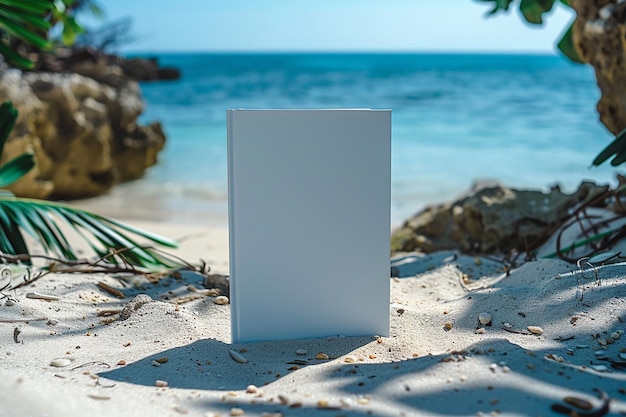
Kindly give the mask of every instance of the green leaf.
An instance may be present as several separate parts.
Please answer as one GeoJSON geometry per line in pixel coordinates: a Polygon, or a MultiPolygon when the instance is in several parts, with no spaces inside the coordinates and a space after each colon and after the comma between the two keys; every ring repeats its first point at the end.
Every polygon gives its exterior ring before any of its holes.
{"type": "Polygon", "coordinates": [[[18,113],[14,107],[11,101],[5,101],[0,106],[0,159],[3,153],[4,147],[13,128],[17,119],[18,113]]]}
{"type": "Polygon", "coordinates": [[[543,24],[542,15],[547,12],[550,11],[553,6],[555,0],[522,0],[519,7],[524,17],[529,23],[536,24],[543,24]]]}
{"type": "Polygon", "coordinates": [[[511,3],[515,0],[481,0],[479,1],[488,2],[493,2],[494,4],[493,9],[486,14],[488,15],[492,15],[496,13],[501,10],[506,11],[508,11],[510,3],[511,3]]]}
{"type": "Polygon", "coordinates": [[[50,45],[47,39],[37,34],[32,32],[28,29],[20,24],[8,19],[4,16],[0,15],[0,26],[4,27],[10,34],[42,50],[49,49],[50,45]]]}
{"type": "Polygon", "coordinates": [[[27,26],[32,26],[32,28],[44,31],[47,31],[51,26],[50,22],[46,20],[40,15],[35,15],[18,11],[14,9],[3,6],[0,1],[0,16],[3,18],[9,19],[17,23],[27,26]]]}
{"type": "Polygon", "coordinates": [[[58,224],[60,222],[65,223],[94,250],[98,256],[103,257],[112,251],[116,251],[116,255],[106,257],[103,261],[112,264],[128,264],[149,269],[180,266],[180,262],[172,260],[149,248],[144,248],[135,240],[135,236],[148,240],[155,244],[165,244],[170,247],[177,247],[176,243],[169,239],[155,235],[114,220],[63,204],[49,201],[16,198],[10,195],[0,195],[0,251],[11,254],[24,253],[28,250],[21,231],[30,234],[46,252],[62,255],[67,259],[77,259],[76,254],[58,224]]]}
{"type": "Polygon", "coordinates": [[[572,31],[574,23],[572,23],[567,30],[557,45],[559,50],[567,57],[572,61],[576,63],[584,64],[585,62],[579,54],[574,44],[572,31]]]}
{"type": "Polygon", "coordinates": [[[622,152],[626,151],[626,128],[620,132],[610,144],[596,156],[591,165],[599,166],[612,156],[622,152]]]}
{"type": "Polygon", "coordinates": [[[29,13],[37,15],[44,17],[48,14],[53,7],[54,0],[2,0],[1,3],[9,7],[29,13]]]}
{"type": "Polygon", "coordinates": [[[79,34],[84,33],[84,29],[78,24],[74,16],[63,15],[63,25],[62,40],[65,45],[70,45],[75,42],[76,38],[79,34]]]}
{"type": "Polygon", "coordinates": [[[29,152],[21,155],[13,159],[0,167],[0,188],[4,188],[14,183],[20,179],[35,166],[34,153],[29,152]]]}
{"type": "Polygon", "coordinates": [[[0,40],[0,54],[2,54],[8,62],[18,67],[28,69],[32,69],[34,66],[33,62],[22,56],[19,53],[5,45],[4,41],[0,40]]]}

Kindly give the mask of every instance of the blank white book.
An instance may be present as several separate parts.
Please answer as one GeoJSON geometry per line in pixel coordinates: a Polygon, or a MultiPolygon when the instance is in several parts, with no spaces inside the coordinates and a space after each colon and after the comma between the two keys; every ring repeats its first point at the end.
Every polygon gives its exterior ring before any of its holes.
{"type": "Polygon", "coordinates": [[[385,336],[389,334],[390,262],[391,111],[362,109],[320,110],[242,110],[227,111],[229,206],[230,285],[232,332],[232,342],[312,338],[336,335],[355,336],[376,335],[385,336]]]}

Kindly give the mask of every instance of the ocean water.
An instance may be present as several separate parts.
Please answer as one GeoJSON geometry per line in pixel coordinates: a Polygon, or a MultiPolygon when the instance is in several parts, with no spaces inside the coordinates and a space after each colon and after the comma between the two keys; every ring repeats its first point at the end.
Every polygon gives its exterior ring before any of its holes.
{"type": "Polygon", "coordinates": [[[225,221],[227,209],[226,135],[225,116],[227,108],[392,108],[392,224],[397,224],[426,205],[452,199],[465,190],[477,179],[492,178],[514,187],[546,189],[557,184],[571,192],[584,179],[613,183],[616,170],[609,166],[590,168],[591,159],[613,138],[599,122],[595,107],[599,94],[591,67],[572,64],[560,56],[540,55],[356,54],[156,54],[161,65],[178,67],[182,72],[181,80],[141,84],[147,107],[140,120],[147,122],[159,120],[163,125],[169,139],[157,165],[149,170],[143,179],[117,187],[111,195],[98,200],[98,207],[114,216],[122,208],[127,214],[150,219],[169,218],[178,221],[225,221]]]}

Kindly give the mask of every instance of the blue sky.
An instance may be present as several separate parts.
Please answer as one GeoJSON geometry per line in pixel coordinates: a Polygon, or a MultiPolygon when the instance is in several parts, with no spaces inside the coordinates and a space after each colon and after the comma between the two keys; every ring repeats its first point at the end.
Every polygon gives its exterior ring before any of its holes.
{"type": "MultiPolygon", "coordinates": [[[[133,20],[133,32],[138,39],[122,51],[395,51],[486,52],[555,52],[555,43],[573,18],[573,14],[557,2],[558,6],[550,15],[543,27],[531,26],[522,22],[516,9],[507,15],[485,18],[485,13],[492,4],[471,0],[222,0],[100,0],[109,20],[130,16],[133,20]]],[[[92,25],[92,20],[86,20],[85,25],[92,25]]]]}

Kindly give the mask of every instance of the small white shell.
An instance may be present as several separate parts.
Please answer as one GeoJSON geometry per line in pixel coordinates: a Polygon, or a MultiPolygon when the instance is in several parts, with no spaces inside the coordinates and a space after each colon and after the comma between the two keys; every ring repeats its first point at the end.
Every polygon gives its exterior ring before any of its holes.
{"type": "Polygon", "coordinates": [[[155,386],[158,387],[168,387],[168,382],[163,380],[156,380],[155,382],[155,386]]]}
{"type": "Polygon", "coordinates": [[[484,312],[482,313],[480,313],[478,317],[479,322],[483,325],[488,325],[490,322],[491,324],[492,317],[490,313],[484,312]]]}
{"type": "Polygon", "coordinates": [[[221,295],[223,296],[217,296],[213,301],[215,304],[220,305],[224,305],[229,304],[229,299],[228,297],[221,295]]]}
{"type": "Polygon", "coordinates": [[[304,356],[308,354],[308,351],[305,349],[299,349],[295,352],[297,355],[304,356]]]}
{"type": "Polygon", "coordinates": [[[53,359],[50,364],[50,366],[57,367],[65,367],[71,364],[72,361],[70,359],[66,358],[60,358],[56,359],[53,359]]]}
{"type": "Polygon", "coordinates": [[[245,357],[238,352],[234,350],[230,349],[229,353],[232,359],[239,363],[247,363],[248,361],[245,357]]]}
{"type": "Polygon", "coordinates": [[[527,326],[527,330],[536,335],[540,335],[544,333],[544,331],[541,327],[537,326],[527,326]]]}

